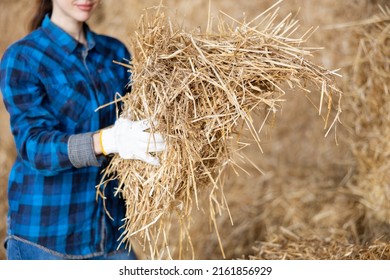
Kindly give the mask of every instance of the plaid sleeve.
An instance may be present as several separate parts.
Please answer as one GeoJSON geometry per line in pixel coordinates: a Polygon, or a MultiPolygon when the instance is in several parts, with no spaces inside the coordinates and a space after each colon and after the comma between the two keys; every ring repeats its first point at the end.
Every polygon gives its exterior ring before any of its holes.
{"type": "Polygon", "coordinates": [[[47,176],[59,174],[58,172],[71,168],[72,166],[68,156],[68,150],[67,146],[69,135],[63,133],[56,129],[58,125],[58,120],[46,109],[42,105],[45,101],[45,92],[37,75],[37,70],[33,71],[30,67],[28,58],[23,55],[27,52],[17,48],[10,48],[3,56],[1,64],[1,88],[5,105],[11,117],[11,127],[19,157],[28,165],[33,169],[47,176]]]}
{"type": "Polygon", "coordinates": [[[72,163],[76,168],[80,168],[88,166],[99,166],[102,164],[98,160],[94,152],[93,143],[93,133],[81,133],[83,134],[78,134],[70,136],[68,144],[69,158],[72,163]]]}

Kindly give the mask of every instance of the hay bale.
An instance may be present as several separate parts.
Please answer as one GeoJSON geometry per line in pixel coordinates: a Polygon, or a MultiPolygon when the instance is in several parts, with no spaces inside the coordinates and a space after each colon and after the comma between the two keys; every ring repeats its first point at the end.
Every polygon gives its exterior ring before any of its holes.
{"type": "MultiPolygon", "coordinates": [[[[224,187],[234,225],[230,225],[229,216],[225,213],[217,218],[217,223],[225,254],[227,259],[246,258],[253,254],[253,246],[259,242],[271,242],[276,235],[289,232],[289,243],[299,242],[303,237],[323,239],[327,238],[332,241],[345,240],[359,244],[360,217],[364,211],[357,207],[354,197],[339,185],[342,178],[338,177],[331,177],[325,169],[307,167],[300,165],[294,167],[292,163],[286,163],[279,160],[274,167],[264,166],[265,175],[257,174],[255,170],[250,170],[251,176],[242,175],[238,177],[231,176],[224,187]]],[[[195,212],[194,222],[190,232],[197,238],[193,242],[196,249],[196,255],[201,259],[219,259],[223,256],[218,249],[218,242],[209,228],[204,226],[204,222],[200,213],[195,212]],[[202,247],[207,242],[207,248],[202,247]]]]}
{"type": "MultiPolygon", "coordinates": [[[[299,24],[290,15],[278,22],[276,5],[250,21],[240,22],[226,15],[219,16],[216,31],[210,18],[206,32],[195,30],[189,33],[166,17],[161,6],[152,16],[149,11],[142,17],[133,44],[134,61],[128,66],[132,72],[132,93],[123,98],[123,116],[133,120],[154,119],[159,123],[151,129],[166,136],[168,149],[160,155],[161,166],[155,167],[139,161],[127,161],[115,156],[105,171],[105,179],[113,176],[119,180],[118,193],[126,199],[127,209],[122,242],[128,242],[137,234],[144,247],[148,246],[152,258],[173,257],[168,247],[169,231],[172,223],[180,224],[179,252],[184,239],[192,252],[189,231],[192,208],[199,207],[198,198],[200,193],[207,193],[209,218],[216,227],[215,216],[228,208],[223,190],[224,174],[228,168],[239,169],[241,158],[236,154],[247,145],[240,137],[243,130],[247,129],[261,151],[260,133],[266,122],[281,109],[286,86],[295,91],[302,90],[309,97],[309,86],[315,86],[319,89],[317,111],[324,121],[327,134],[339,119],[341,94],[333,83],[334,73],[310,62],[306,57],[311,54],[310,49],[303,47],[307,36],[293,38],[299,24]],[[252,117],[254,113],[264,116],[261,122],[255,123],[252,117]]],[[[313,30],[308,30],[307,35],[313,30]]]]}
{"type": "Polygon", "coordinates": [[[389,7],[384,7],[380,13],[370,18],[357,23],[353,26],[358,46],[355,60],[350,69],[350,83],[346,85],[345,91],[348,92],[348,124],[352,132],[352,136],[349,142],[355,162],[353,175],[349,185],[351,192],[359,196],[362,204],[366,206],[368,218],[372,217],[381,222],[390,224],[390,175],[388,171],[390,167],[390,63],[390,11],[389,7]]]}

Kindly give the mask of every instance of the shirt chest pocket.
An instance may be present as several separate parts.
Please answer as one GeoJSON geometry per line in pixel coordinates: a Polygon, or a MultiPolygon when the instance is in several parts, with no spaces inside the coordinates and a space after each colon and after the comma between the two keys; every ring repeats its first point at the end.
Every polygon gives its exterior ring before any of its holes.
{"type": "Polygon", "coordinates": [[[45,87],[47,104],[46,105],[48,110],[58,119],[62,131],[69,132],[75,132],[79,133],[90,128],[90,122],[94,112],[91,96],[93,89],[89,86],[87,82],[79,78],[72,79],[63,72],[59,71],[53,71],[45,77],[43,82],[45,87]]]}
{"type": "Polygon", "coordinates": [[[123,96],[128,90],[127,86],[130,80],[130,75],[126,76],[124,74],[126,70],[123,66],[111,63],[113,64],[103,65],[98,68],[98,72],[100,76],[100,81],[102,84],[101,88],[104,93],[105,98],[102,103],[106,103],[114,101],[116,97],[116,92],[123,96]]]}

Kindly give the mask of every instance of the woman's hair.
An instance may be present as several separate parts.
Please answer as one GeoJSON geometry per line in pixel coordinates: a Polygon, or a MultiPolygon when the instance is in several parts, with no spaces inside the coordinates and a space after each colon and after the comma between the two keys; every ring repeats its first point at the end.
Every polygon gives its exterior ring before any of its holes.
{"type": "Polygon", "coordinates": [[[52,5],[52,0],[37,0],[36,3],[35,14],[34,14],[29,26],[29,31],[32,31],[37,29],[40,27],[43,20],[46,14],[50,14],[52,13],[53,3],[52,5]]]}

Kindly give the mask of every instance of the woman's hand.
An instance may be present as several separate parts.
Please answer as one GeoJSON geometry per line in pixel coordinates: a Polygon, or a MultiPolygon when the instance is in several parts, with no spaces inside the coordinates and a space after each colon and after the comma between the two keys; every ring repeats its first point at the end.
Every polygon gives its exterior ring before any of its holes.
{"type": "Polygon", "coordinates": [[[119,118],[112,127],[101,130],[99,133],[94,134],[93,138],[95,153],[107,155],[113,153],[117,153],[124,159],[137,159],[153,165],[159,165],[159,159],[156,157],[151,155],[151,153],[161,152],[165,150],[165,142],[163,138],[160,134],[146,132],[151,126],[147,120],[133,121],[123,118],[119,118]]]}

